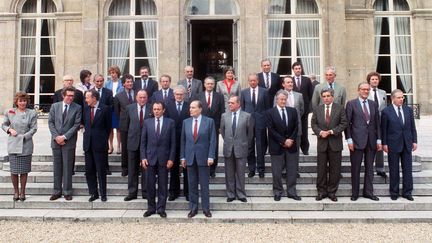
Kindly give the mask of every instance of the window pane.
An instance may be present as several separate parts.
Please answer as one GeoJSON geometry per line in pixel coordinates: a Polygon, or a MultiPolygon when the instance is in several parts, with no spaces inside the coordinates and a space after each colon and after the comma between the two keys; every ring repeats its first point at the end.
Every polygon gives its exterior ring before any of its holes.
{"type": "Polygon", "coordinates": [[[314,14],[318,13],[318,10],[315,0],[298,0],[297,2],[297,6],[296,13],[299,14],[314,14]]]}
{"type": "Polygon", "coordinates": [[[268,41],[268,55],[271,56],[291,56],[291,40],[289,39],[271,39],[269,40],[268,41]]]}
{"type": "Polygon", "coordinates": [[[188,10],[190,15],[208,15],[209,13],[209,0],[192,0],[190,3],[189,8],[188,10]]]}
{"type": "Polygon", "coordinates": [[[35,55],[36,53],[36,38],[21,38],[21,55],[35,55]]]}
{"type": "Polygon", "coordinates": [[[375,31],[375,35],[389,35],[389,25],[388,18],[386,18],[376,17],[375,20],[374,25],[375,31]]]}
{"type": "Polygon", "coordinates": [[[23,6],[22,11],[22,13],[36,13],[37,11],[37,0],[27,0],[23,6]]]}
{"type": "Polygon", "coordinates": [[[129,59],[108,59],[108,67],[115,65],[119,67],[120,69],[120,73],[122,74],[129,73],[129,59]]]}
{"type": "Polygon", "coordinates": [[[396,59],[397,74],[410,74],[412,73],[412,69],[411,56],[397,56],[396,59]]]}
{"type": "Polygon", "coordinates": [[[290,37],[291,35],[291,26],[290,21],[284,21],[274,20],[270,20],[268,26],[268,37],[290,37]]]}
{"type": "MultiPolygon", "coordinates": [[[[376,37],[376,44],[379,49],[379,52],[378,52],[380,55],[385,54],[390,54],[390,38],[388,37],[376,37]]],[[[376,51],[375,53],[377,53],[376,51]]]]}
{"type": "Polygon", "coordinates": [[[34,74],[34,68],[35,58],[33,57],[21,57],[20,60],[20,74],[34,74]]]}
{"type": "Polygon", "coordinates": [[[109,13],[110,16],[126,15],[130,15],[131,8],[130,4],[131,0],[113,0],[113,1],[110,6],[109,13]]]}
{"type": "Polygon", "coordinates": [[[291,12],[291,5],[290,0],[271,0],[270,5],[269,3],[268,13],[271,14],[290,14],[291,12]]]}
{"type": "Polygon", "coordinates": [[[55,76],[41,76],[40,79],[40,85],[39,92],[42,93],[54,93],[55,91],[55,76]]]}
{"type": "Polygon", "coordinates": [[[129,57],[129,41],[127,40],[109,40],[108,43],[108,57],[129,57]]]}
{"type": "Polygon", "coordinates": [[[40,54],[43,55],[55,55],[55,38],[41,38],[41,47],[40,54]]]}
{"type": "MultiPolygon", "coordinates": [[[[381,80],[378,87],[381,89],[385,90],[387,94],[390,94],[392,90],[391,83],[391,76],[389,75],[381,75],[381,80]]],[[[391,97],[387,97],[390,104],[391,101],[388,99],[391,97]]]]}
{"type": "Polygon", "coordinates": [[[144,22],[136,22],[135,24],[136,28],[136,32],[135,33],[136,39],[156,39],[157,37],[157,26],[155,21],[146,21],[144,22]]]}
{"type": "Polygon", "coordinates": [[[153,0],[136,0],[136,9],[135,14],[138,15],[156,15],[156,6],[153,0]]]}
{"type": "Polygon", "coordinates": [[[398,75],[397,78],[397,89],[399,89],[403,91],[403,93],[412,93],[412,77],[409,75],[398,75]]]}
{"type": "Polygon", "coordinates": [[[313,39],[297,39],[297,55],[300,56],[319,56],[319,40],[313,39]]]}
{"type": "Polygon", "coordinates": [[[52,13],[56,12],[56,7],[53,1],[51,0],[42,0],[42,4],[41,11],[43,13],[52,13]]]}
{"type": "Polygon", "coordinates": [[[147,40],[145,41],[136,41],[135,44],[135,56],[138,57],[156,57],[157,55],[157,44],[156,40],[147,40]]]}
{"type": "Polygon", "coordinates": [[[220,15],[226,15],[237,14],[236,11],[236,6],[233,0],[217,0],[219,1],[215,1],[215,14],[220,15]]]}
{"type": "Polygon", "coordinates": [[[374,9],[377,11],[388,11],[389,9],[388,1],[390,0],[376,0],[374,4],[374,9]]]}
{"type": "Polygon", "coordinates": [[[320,72],[320,61],[319,57],[317,58],[308,58],[298,57],[298,61],[300,61],[301,62],[303,66],[303,70],[305,75],[315,74],[319,74],[320,72]]]}
{"type": "Polygon", "coordinates": [[[45,19],[43,20],[42,21],[42,27],[41,36],[55,36],[56,25],[54,24],[56,23],[54,19],[45,19]]]}
{"type": "Polygon", "coordinates": [[[408,17],[398,17],[396,18],[395,19],[395,31],[396,35],[410,35],[410,18],[408,17]]]}
{"type": "Polygon", "coordinates": [[[28,93],[34,93],[34,76],[21,76],[20,78],[20,82],[19,89],[20,91],[24,91],[28,93]]]}
{"type": "Polygon", "coordinates": [[[406,0],[393,0],[394,8],[395,11],[409,11],[409,6],[406,0]]]}
{"type": "Polygon", "coordinates": [[[272,62],[274,65],[275,66],[277,65],[276,73],[280,74],[281,75],[287,75],[291,74],[291,67],[292,61],[291,63],[291,58],[279,58],[272,62]]]}
{"type": "Polygon", "coordinates": [[[396,54],[411,54],[411,38],[409,37],[397,37],[395,38],[396,42],[396,54]]]}
{"type": "Polygon", "coordinates": [[[380,56],[378,57],[377,68],[376,72],[383,74],[390,74],[391,72],[391,65],[390,56],[380,56]]]}
{"type": "Polygon", "coordinates": [[[297,37],[307,37],[309,38],[314,37],[318,38],[319,36],[319,21],[317,20],[301,20],[297,21],[297,37]]]}
{"type": "Polygon", "coordinates": [[[25,19],[21,20],[21,36],[36,36],[36,20],[34,19],[25,19]]]}
{"type": "Polygon", "coordinates": [[[111,39],[128,39],[129,37],[129,23],[127,22],[109,22],[108,25],[108,38],[111,39]]]}
{"type": "Polygon", "coordinates": [[[54,74],[55,72],[54,73],[53,59],[50,57],[41,57],[40,60],[40,74],[54,74]]]}

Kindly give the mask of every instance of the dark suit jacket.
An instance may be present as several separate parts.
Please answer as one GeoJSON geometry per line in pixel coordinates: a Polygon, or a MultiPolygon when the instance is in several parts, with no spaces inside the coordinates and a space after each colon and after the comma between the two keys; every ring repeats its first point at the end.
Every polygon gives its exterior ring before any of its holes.
{"type": "Polygon", "coordinates": [[[189,107],[189,103],[185,101],[183,104],[182,110],[180,114],[178,114],[177,109],[176,102],[170,102],[166,105],[165,116],[166,117],[173,119],[175,123],[176,135],[176,145],[179,150],[180,148],[180,141],[181,133],[183,122],[186,119],[190,117],[189,107]]]}
{"type": "Polygon", "coordinates": [[[103,87],[102,90],[102,95],[99,100],[99,103],[101,103],[105,105],[110,107],[110,109],[113,109],[113,94],[111,90],[103,87]]]}
{"type": "MultiPolygon", "coordinates": [[[[140,127],[140,122],[137,103],[129,104],[126,108],[126,119],[125,121],[127,125],[128,134],[127,143],[127,150],[134,151],[136,151],[140,149],[141,134],[142,130],[141,125],[140,127]]],[[[147,103],[145,106],[144,120],[149,118],[153,115],[151,115],[152,110],[151,109],[151,105],[147,103]]]]}
{"type": "MultiPolygon", "coordinates": [[[[147,94],[149,98],[152,97],[153,93],[157,91],[158,91],[158,83],[152,79],[150,78],[148,78],[148,80],[146,88],[147,94]]],[[[133,88],[135,92],[135,94],[140,90],[142,89],[141,82],[141,78],[134,81],[133,88]]]]}
{"type": "MultiPolygon", "coordinates": [[[[83,102],[83,94],[80,90],[76,89],[75,90],[75,94],[73,102],[83,107],[84,103],[83,102]]],[[[53,96],[53,103],[54,103],[58,102],[63,101],[63,97],[61,93],[62,91],[62,89],[56,90],[53,96]]]]}
{"type": "MultiPolygon", "coordinates": [[[[274,96],[275,96],[278,90],[282,88],[281,82],[280,75],[276,73],[270,72],[271,84],[270,89],[268,89],[269,94],[269,98],[272,102],[274,100],[274,96]]],[[[264,74],[265,73],[261,72],[259,73],[258,74],[259,84],[257,84],[261,87],[265,88],[265,79],[264,74]]]]}
{"type": "Polygon", "coordinates": [[[51,148],[55,149],[59,149],[61,146],[55,142],[55,137],[62,135],[66,136],[66,144],[62,147],[72,149],[76,148],[77,134],[80,125],[82,120],[82,108],[77,104],[73,102],[70,104],[65,121],[63,122],[62,116],[63,112],[63,102],[57,102],[52,105],[50,109],[48,121],[48,125],[51,135],[51,148]]]}
{"type": "Polygon", "coordinates": [[[313,114],[311,122],[311,126],[314,133],[318,136],[317,147],[317,152],[324,152],[328,150],[335,151],[335,152],[343,150],[342,133],[347,127],[348,123],[346,117],[345,111],[342,105],[333,102],[331,110],[330,118],[330,122],[327,126],[325,119],[325,106],[326,105],[322,104],[315,108],[313,114]],[[319,135],[321,131],[326,131],[328,130],[332,130],[334,134],[329,136],[325,138],[320,137],[319,135]]]}
{"type": "Polygon", "coordinates": [[[175,157],[175,125],[173,120],[169,118],[163,117],[163,121],[162,126],[160,129],[160,134],[159,139],[157,139],[155,125],[156,119],[152,118],[145,120],[144,125],[142,129],[141,142],[140,148],[141,160],[146,159],[148,160],[149,165],[154,166],[157,164],[160,166],[165,166],[168,160],[174,161],[175,157]]]}
{"type": "Polygon", "coordinates": [[[255,121],[255,125],[257,129],[263,129],[266,127],[265,116],[265,112],[271,107],[269,97],[268,91],[264,88],[258,86],[258,95],[256,98],[257,102],[254,108],[251,98],[251,94],[250,87],[246,88],[241,91],[240,100],[241,107],[243,111],[250,113],[255,121]]]}
{"type": "Polygon", "coordinates": [[[91,150],[99,152],[107,152],[108,148],[108,140],[111,129],[111,107],[105,105],[99,102],[99,106],[97,107],[95,115],[92,123],[91,124],[90,116],[91,108],[86,105],[84,109],[84,129],[85,127],[83,138],[83,149],[87,152],[91,150]]]}
{"type": "Polygon", "coordinates": [[[310,112],[310,105],[312,98],[314,90],[314,86],[311,81],[307,76],[301,76],[301,85],[300,90],[296,85],[295,76],[293,76],[294,86],[294,91],[302,93],[304,102],[304,114],[306,115],[310,112]]]}
{"type": "Polygon", "coordinates": [[[350,138],[353,140],[354,148],[357,149],[365,149],[368,141],[372,150],[376,150],[377,139],[381,139],[380,128],[380,121],[378,107],[377,103],[372,100],[368,100],[370,120],[368,124],[365,118],[362,106],[358,98],[348,101],[346,108],[346,115],[348,123],[348,127],[345,131],[345,140],[350,138]]]}
{"type": "MultiPolygon", "coordinates": [[[[123,91],[117,94],[114,98],[114,110],[116,114],[116,115],[119,119],[119,127],[120,131],[127,131],[128,127],[126,108],[130,103],[129,102],[128,95],[124,89],[123,91]]],[[[135,99],[136,91],[133,92],[135,92],[134,97],[134,103],[136,102],[135,99]]]]}
{"type": "Polygon", "coordinates": [[[390,152],[402,152],[404,148],[411,152],[412,148],[412,144],[417,142],[417,135],[415,123],[412,109],[406,105],[402,105],[403,114],[404,118],[404,125],[400,122],[397,114],[393,107],[393,105],[389,105],[383,110],[381,114],[382,144],[388,146],[390,152]]]}
{"type": "Polygon", "coordinates": [[[208,108],[207,99],[207,93],[206,91],[198,94],[197,98],[202,104],[203,105],[202,114],[213,119],[214,120],[216,129],[219,130],[221,121],[221,116],[222,114],[225,110],[225,106],[224,99],[223,95],[217,92],[213,91],[212,94],[211,106],[212,107],[208,108]]]}
{"type": "Polygon", "coordinates": [[[169,88],[168,91],[168,93],[166,101],[163,100],[163,91],[162,89],[155,92],[153,94],[150,99],[151,104],[152,103],[157,102],[164,102],[166,104],[175,100],[173,92],[173,89],[169,88]]]}
{"type": "Polygon", "coordinates": [[[296,109],[291,107],[285,107],[288,120],[288,126],[284,124],[280,114],[277,107],[272,108],[266,112],[266,121],[268,130],[269,144],[269,153],[272,155],[278,155],[282,154],[285,149],[292,153],[297,152],[297,147],[294,143],[289,149],[282,147],[286,139],[291,139],[295,141],[297,139],[298,127],[298,117],[296,109]]]}

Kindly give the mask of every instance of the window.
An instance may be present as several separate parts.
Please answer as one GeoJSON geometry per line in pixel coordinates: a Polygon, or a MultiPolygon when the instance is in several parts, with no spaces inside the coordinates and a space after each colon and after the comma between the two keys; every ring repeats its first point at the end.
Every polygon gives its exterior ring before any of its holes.
{"type": "Polygon", "coordinates": [[[272,63],[272,71],[282,75],[287,75],[291,74],[291,64],[296,61],[302,62],[305,75],[316,74],[318,81],[321,74],[321,46],[320,42],[321,30],[320,26],[321,24],[318,8],[314,0],[271,0],[268,9],[267,32],[267,54],[272,63]]]}
{"type": "Polygon", "coordinates": [[[379,87],[383,89],[388,93],[397,88],[403,91],[405,95],[407,103],[412,104],[414,101],[412,63],[411,16],[408,3],[404,0],[377,0],[374,5],[375,13],[374,21],[375,39],[375,51],[376,71],[382,74],[382,80],[379,87]]]}
{"type": "Polygon", "coordinates": [[[237,15],[237,8],[236,3],[232,0],[191,0],[188,6],[188,15],[237,15]]]}
{"type": "Polygon", "coordinates": [[[56,22],[54,14],[56,11],[56,6],[52,0],[27,0],[23,5],[21,10],[20,25],[20,43],[18,76],[19,84],[19,90],[27,92],[31,98],[31,104],[35,104],[45,111],[50,107],[46,105],[52,104],[52,97],[55,87],[55,42],[56,22]]]}
{"type": "Polygon", "coordinates": [[[152,77],[157,76],[158,62],[157,27],[157,13],[156,6],[153,0],[113,0],[109,8],[106,32],[107,40],[106,51],[107,57],[105,71],[109,66],[118,65],[122,74],[129,73],[137,77],[139,76],[139,68],[143,66],[149,66],[152,77]]]}

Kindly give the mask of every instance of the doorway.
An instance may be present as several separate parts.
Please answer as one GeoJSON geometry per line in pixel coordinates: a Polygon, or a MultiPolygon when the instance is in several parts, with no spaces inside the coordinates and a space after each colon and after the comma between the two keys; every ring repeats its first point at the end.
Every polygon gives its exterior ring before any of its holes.
{"type": "Polygon", "coordinates": [[[216,81],[224,79],[223,74],[223,70],[228,66],[233,66],[234,57],[233,52],[233,20],[190,20],[191,36],[191,49],[192,65],[194,68],[194,77],[203,81],[208,76],[214,77],[216,81]]]}

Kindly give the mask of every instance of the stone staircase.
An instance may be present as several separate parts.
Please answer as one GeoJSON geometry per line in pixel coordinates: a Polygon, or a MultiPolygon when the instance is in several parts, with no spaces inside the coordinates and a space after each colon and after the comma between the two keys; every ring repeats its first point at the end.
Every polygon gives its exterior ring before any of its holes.
{"type": "MultiPolygon", "coordinates": [[[[248,196],[248,203],[243,203],[237,200],[227,204],[225,192],[224,159],[220,158],[216,176],[210,183],[211,207],[214,217],[206,220],[201,213],[191,221],[228,222],[388,222],[432,222],[432,170],[430,161],[415,156],[413,164],[414,188],[413,195],[416,201],[410,202],[402,198],[395,201],[389,200],[388,181],[378,176],[374,178],[375,194],[380,197],[380,201],[376,202],[362,198],[355,202],[350,201],[351,185],[349,157],[343,155],[342,170],[343,177],[337,194],[339,201],[335,202],[325,199],[319,202],[315,201],[316,191],[316,156],[300,156],[300,176],[297,187],[298,194],[302,197],[302,201],[295,201],[284,196],[280,202],[273,201],[271,170],[269,160],[266,164],[265,178],[246,178],[246,192],[248,196]]],[[[66,202],[63,198],[56,201],[49,201],[49,196],[52,192],[53,170],[52,156],[33,156],[32,171],[28,176],[27,193],[27,200],[23,202],[12,202],[12,196],[13,192],[7,159],[0,160],[0,219],[41,220],[89,220],[158,221],[185,222],[188,209],[188,202],[182,197],[172,202],[167,202],[168,219],[161,219],[156,215],[145,219],[141,216],[147,207],[146,200],[140,198],[129,202],[124,202],[123,198],[127,193],[127,177],[120,177],[120,157],[116,155],[110,155],[110,167],[113,174],[108,177],[108,201],[104,203],[99,200],[88,202],[88,195],[87,186],[84,174],[84,159],[82,155],[76,155],[76,174],[73,178],[74,196],[73,200],[66,202]]]]}

